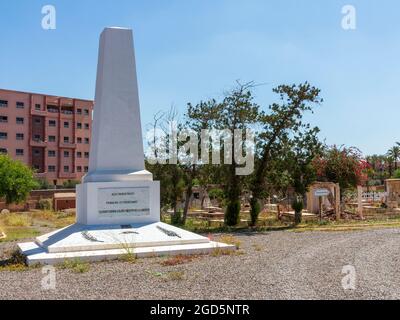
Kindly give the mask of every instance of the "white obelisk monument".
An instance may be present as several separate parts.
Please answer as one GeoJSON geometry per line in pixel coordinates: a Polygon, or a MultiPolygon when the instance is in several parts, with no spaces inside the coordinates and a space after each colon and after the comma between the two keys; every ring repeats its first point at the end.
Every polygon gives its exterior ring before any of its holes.
{"type": "Polygon", "coordinates": [[[68,259],[80,259],[90,261],[118,258],[129,250],[138,256],[178,254],[192,254],[206,253],[218,247],[227,250],[235,250],[234,246],[212,242],[207,238],[160,222],[160,185],[145,168],[139,100],[132,31],[124,28],[106,28],[101,35],[99,52],[89,172],[77,188],[77,223],[68,227],[36,238],[35,242],[19,244],[20,250],[27,258],[27,264],[41,263],[52,264],[68,259]]]}

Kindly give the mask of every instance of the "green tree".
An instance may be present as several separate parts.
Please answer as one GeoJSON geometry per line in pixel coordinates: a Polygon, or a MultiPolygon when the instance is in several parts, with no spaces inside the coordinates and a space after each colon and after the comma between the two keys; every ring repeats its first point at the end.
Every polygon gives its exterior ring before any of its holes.
{"type": "Polygon", "coordinates": [[[387,153],[388,157],[392,158],[393,159],[394,167],[395,172],[398,168],[398,162],[400,158],[400,146],[395,146],[390,149],[389,149],[387,153]]]}
{"type": "MultiPolygon", "coordinates": [[[[255,85],[251,82],[246,84],[238,83],[237,87],[230,92],[226,94],[221,106],[219,117],[217,121],[217,128],[224,130],[228,129],[232,133],[239,129],[243,131],[254,128],[259,123],[260,108],[253,100],[252,89],[255,85]]],[[[229,151],[224,144],[224,152],[232,155],[232,164],[224,164],[223,168],[225,179],[226,204],[225,219],[226,226],[235,226],[239,221],[241,205],[240,200],[243,185],[244,177],[238,175],[236,169],[241,166],[237,162],[234,156],[235,153],[234,146],[233,142],[229,151]]]]}
{"type": "Polygon", "coordinates": [[[34,172],[28,167],[21,162],[13,160],[9,156],[5,155],[0,155],[0,197],[4,197],[7,204],[16,203],[20,203],[26,200],[29,194],[37,185],[37,183],[34,177],[34,172]]]}
{"type": "Polygon", "coordinates": [[[312,130],[308,130],[305,134],[301,134],[295,137],[291,142],[292,146],[291,150],[286,154],[289,159],[288,167],[289,175],[291,178],[291,184],[294,190],[296,196],[296,200],[293,205],[293,209],[295,210],[295,224],[301,223],[302,219],[302,210],[304,206],[303,200],[308,192],[310,186],[316,179],[317,175],[315,167],[313,165],[314,160],[322,151],[322,145],[319,141],[317,135],[319,131],[318,127],[312,130]]]}
{"type": "MultiPolygon", "coordinates": [[[[267,177],[272,175],[268,171],[275,171],[282,166],[276,161],[283,150],[283,142],[291,140],[293,135],[300,134],[306,134],[314,132],[319,129],[313,128],[308,124],[303,123],[304,112],[312,110],[313,105],[319,104],[323,102],[319,95],[321,90],[311,86],[308,82],[298,85],[282,85],[274,89],[273,92],[279,95],[281,102],[272,104],[269,108],[270,112],[262,115],[261,120],[263,128],[258,136],[257,149],[259,150],[257,154],[256,168],[250,186],[252,194],[251,205],[251,211],[252,225],[256,224],[260,210],[260,202],[266,195],[266,185],[268,181],[267,177]]],[[[281,173],[277,171],[277,176],[281,173]]]]}

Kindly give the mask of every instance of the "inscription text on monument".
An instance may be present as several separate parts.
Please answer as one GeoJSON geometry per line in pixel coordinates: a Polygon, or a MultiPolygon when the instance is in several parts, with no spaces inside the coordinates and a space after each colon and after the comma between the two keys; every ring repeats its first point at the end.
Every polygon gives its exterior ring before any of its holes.
{"type": "Polygon", "coordinates": [[[150,215],[150,196],[149,187],[136,187],[134,188],[103,188],[98,190],[98,211],[99,217],[115,217],[138,216],[146,216],[150,215]]]}

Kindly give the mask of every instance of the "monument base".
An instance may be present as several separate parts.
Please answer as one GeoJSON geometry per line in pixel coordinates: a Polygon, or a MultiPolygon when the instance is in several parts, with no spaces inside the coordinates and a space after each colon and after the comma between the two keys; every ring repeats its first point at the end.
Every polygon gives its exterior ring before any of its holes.
{"type": "Polygon", "coordinates": [[[75,224],[65,228],[36,238],[35,242],[18,244],[20,250],[26,257],[28,265],[41,264],[55,264],[64,262],[66,260],[97,261],[118,259],[130,253],[138,258],[142,257],[187,254],[204,254],[212,252],[217,249],[228,250],[236,250],[235,246],[214,242],[205,237],[193,233],[161,222],[154,223],[123,225],[114,225],[104,226],[75,224]]]}

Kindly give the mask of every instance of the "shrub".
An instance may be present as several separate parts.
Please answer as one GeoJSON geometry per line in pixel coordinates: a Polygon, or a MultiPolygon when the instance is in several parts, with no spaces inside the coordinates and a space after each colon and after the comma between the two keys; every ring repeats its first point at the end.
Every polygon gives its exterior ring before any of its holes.
{"type": "Polygon", "coordinates": [[[80,184],[80,181],[74,180],[68,180],[63,183],[63,187],[67,189],[75,189],[76,187],[76,185],[80,184]]]}
{"type": "Polygon", "coordinates": [[[7,155],[0,155],[0,197],[4,197],[7,204],[16,203],[20,203],[25,201],[31,190],[37,187],[37,183],[34,177],[34,172],[27,166],[20,161],[16,161],[12,159],[7,155]]]}
{"type": "Polygon", "coordinates": [[[301,223],[302,219],[302,211],[304,207],[303,202],[300,200],[294,200],[292,204],[292,208],[295,212],[295,223],[297,224],[301,223]]]}
{"type": "Polygon", "coordinates": [[[50,211],[53,209],[53,204],[52,199],[41,199],[40,201],[39,199],[38,205],[39,209],[43,210],[50,211]]]}
{"type": "Polygon", "coordinates": [[[171,224],[174,225],[181,225],[182,223],[182,211],[180,210],[179,209],[176,213],[171,215],[171,224]]]}
{"type": "Polygon", "coordinates": [[[250,212],[251,220],[251,226],[255,226],[257,223],[258,217],[261,211],[261,206],[258,200],[254,198],[252,198],[250,202],[251,208],[250,212]]]}
{"type": "Polygon", "coordinates": [[[396,179],[400,179],[400,169],[398,169],[394,172],[394,176],[392,176],[396,179]]]}
{"type": "Polygon", "coordinates": [[[44,190],[55,189],[55,186],[51,184],[45,179],[36,179],[37,185],[35,188],[37,190],[44,190]]]}
{"type": "Polygon", "coordinates": [[[208,193],[210,199],[214,200],[218,200],[220,203],[224,198],[224,191],[222,189],[218,188],[212,188],[208,193]]]}
{"type": "Polygon", "coordinates": [[[227,205],[227,207],[225,215],[225,224],[228,226],[235,226],[238,224],[240,216],[240,211],[241,207],[240,202],[239,200],[231,202],[227,205]]]}

